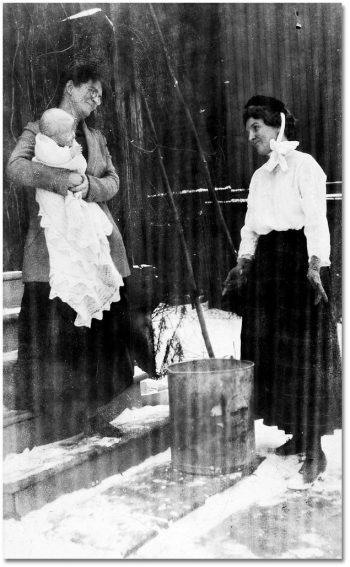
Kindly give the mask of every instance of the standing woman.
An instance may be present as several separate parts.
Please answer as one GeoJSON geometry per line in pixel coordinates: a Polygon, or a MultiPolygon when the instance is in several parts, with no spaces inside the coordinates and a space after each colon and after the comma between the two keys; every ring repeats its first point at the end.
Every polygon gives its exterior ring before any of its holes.
{"type": "Polygon", "coordinates": [[[255,362],[255,419],[263,418],[266,425],[275,425],[293,437],[275,451],[282,456],[305,452],[305,459],[292,486],[302,488],[313,482],[326,467],[326,458],[321,446],[321,437],[341,427],[341,361],[335,320],[332,313],[330,282],[330,237],[326,214],[326,175],[312,156],[296,150],[298,142],[288,141],[293,135],[295,120],[283,103],[273,97],[253,96],[244,107],[243,118],[249,141],[259,154],[267,157],[268,161],[253,174],[249,190],[248,206],[239,249],[237,266],[230,271],[225,283],[226,291],[240,298],[242,311],[241,358],[255,362]]]}
{"type": "Polygon", "coordinates": [[[39,121],[31,122],[26,125],[8,162],[7,172],[9,179],[25,191],[29,213],[29,227],[25,245],[22,273],[24,285],[24,292],[19,320],[19,346],[14,398],[11,405],[15,409],[29,409],[49,417],[46,421],[60,435],[76,432],[81,427],[107,434],[113,430],[96,415],[97,408],[106,403],[133,383],[133,363],[129,350],[130,337],[129,312],[125,290],[121,288],[121,300],[117,303],[112,303],[110,311],[105,311],[102,320],[93,319],[91,328],[74,326],[76,313],[58,298],[49,299],[50,289],[49,278],[50,266],[44,231],[40,224],[39,210],[34,191],[39,188],[66,196],[68,190],[75,192],[81,191],[83,200],[98,203],[113,225],[113,230],[109,240],[112,260],[123,279],[130,275],[130,271],[122,238],[106,204],[119,191],[119,179],[110,157],[105,138],[98,130],[88,127],[85,121],[102,102],[102,78],[98,69],[93,65],[83,64],[72,67],[61,79],[62,94],[59,107],[73,116],[77,123],[76,138],[87,161],[86,175],[33,162],[35,137],[39,130],[39,121]]]}

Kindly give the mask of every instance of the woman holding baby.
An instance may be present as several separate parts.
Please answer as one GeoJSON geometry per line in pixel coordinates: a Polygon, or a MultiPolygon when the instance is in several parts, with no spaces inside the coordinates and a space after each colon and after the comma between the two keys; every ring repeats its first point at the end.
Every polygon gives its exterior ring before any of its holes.
{"type": "MultiPolygon", "coordinates": [[[[102,102],[102,77],[94,66],[83,64],[71,68],[62,79],[63,90],[58,112],[52,113],[45,127],[39,121],[27,123],[9,160],[7,170],[8,178],[17,185],[25,187],[29,213],[29,227],[25,245],[22,271],[24,291],[19,320],[19,349],[13,409],[29,409],[40,414],[50,415],[51,422],[61,436],[83,429],[109,435],[111,429],[96,412],[98,407],[107,403],[133,383],[133,362],[129,350],[129,313],[123,281],[130,273],[123,241],[106,203],[119,191],[119,179],[112,162],[104,137],[101,132],[86,125],[85,121],[102,102]],[[66,243],[66,258],[81,254],[81,266],[87,257],[90,263],[85,264],[85,273],[100,283],[102,272],[105,287],[96,300],[101,302],[97,308],[90,298],[85,304],[90,308],[88,323],[76,324],[78,310],[65,300],[65,281],[74,292],[84,280],[81,276],[61,282],[60,292],[52,295],[53,262],[61,247],[62,242],[66,243]],[[45,223],[37,190],[44,194],[43,202],[49,203],[51,198],[59,198],[60,208],[70,202],[77,214],[88,215],[96,232],[88,230],[87,237],[93,233],[98,235],[90,250],[81,247],[76,237],[73,243],[67,239],[67,223],[57,228],[58,209],[53,208],[45,223]],[[109,259],[101,261],[100,247],[105,246],[106,240],[109,259]],[[105,266],[108,262],[113,284],[106,283],[105,266]],[[54,235],[52,246],[48,245],[48,229],[53,227],[54,235]],[[78,157],[80,168],[73,166],[78,157]],[[63,150],[69,151],[66,162],[63,150]],[[39,156],[39,147],[46,151],[39,156]],[[69,245],[74,248],[70,256],[69,245]]],[[[65,219],[64,210],[60,209],[61,218],[65,219]]]]}

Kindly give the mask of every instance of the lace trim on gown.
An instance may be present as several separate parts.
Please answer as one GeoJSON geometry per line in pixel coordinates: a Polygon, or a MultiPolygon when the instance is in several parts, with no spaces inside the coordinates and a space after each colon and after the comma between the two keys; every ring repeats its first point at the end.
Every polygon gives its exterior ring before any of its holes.
{"type": "Polygon", "coordinates": [[[100,207],[95,203],[88,203],[69,194],[66,198],[38,188],[36,192],[36,199],[39,204],[40,223],[45,232],[45,236],[50,258],[50,299],[58,297],[76,311],[77,316],[74,322],[76,326],[91,326],[91,320],[95,318],[101,320],[103,316],[103,311],[110,310],[111,303],[120,300],[119,288],[124,285],[123,280],[111,259],[109,243],[107,237],[112,231],[112,225],[100,207]]]}

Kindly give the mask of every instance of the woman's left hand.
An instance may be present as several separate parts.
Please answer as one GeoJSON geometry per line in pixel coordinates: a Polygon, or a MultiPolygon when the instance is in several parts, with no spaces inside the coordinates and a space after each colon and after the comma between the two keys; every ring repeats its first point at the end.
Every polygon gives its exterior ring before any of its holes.
{"type": "Polygon", "coordinates": [[[84,199],[86,196],[88,192],[89,188],[89,183],[88,179],[86,175],[82,175],[83,179],[82,183],[81,184],[70,188],[70,191],[74,192],[72,193],[81,192],[81,194],[80,198],[84,199]]]}
{"type": "Polygon", "coordinates": [[[326,294],[321,281],[320,272],[320,266],[321,262],[316,256],[312,256],[310,260],[308,272],[307,277],[316,293],[316,297],[314,303],[317,306],[322,299],[326,303],[328,302],[328,298],[326,294]]]}

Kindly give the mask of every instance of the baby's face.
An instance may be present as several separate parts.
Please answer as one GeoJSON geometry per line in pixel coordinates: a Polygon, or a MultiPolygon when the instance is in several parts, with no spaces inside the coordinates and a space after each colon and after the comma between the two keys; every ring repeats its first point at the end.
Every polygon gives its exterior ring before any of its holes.
{"type": "Polygon", "coordinates": [[[73,125],[66,124],[68,125],[65,127],[62,126],[56,133],[56,134],[52,137],[57,144],[62,147],[66,146],[71,147],[75,138],[75,132],[73,126],[73,125]]]}
{"type": "Polygon", "coordinates": [[[63,147],[67,146],[72,147],[75,136],[75,119],[67,114],[67,116],[56,118],[51,124],[51,137],[59,146],[63,147]]]}

